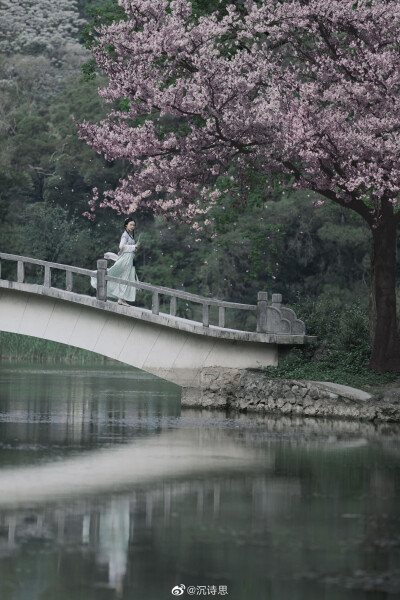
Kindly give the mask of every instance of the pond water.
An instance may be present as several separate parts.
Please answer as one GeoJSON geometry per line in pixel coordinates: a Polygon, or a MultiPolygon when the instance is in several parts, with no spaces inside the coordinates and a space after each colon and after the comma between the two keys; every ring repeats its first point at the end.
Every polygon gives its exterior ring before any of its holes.
{"type": "Polygon", "coordinates": [[[400,428],[394,425],[250,415],[181,409],[179,388],[136,370],[119,366],[67,367],[2,363],[0,367],[0,600],[100,600],[123,599],[158,600],[192,596],[225,597],[235,600],[322,600],[350,599],[371,600],[400,597],[400,428]]]}

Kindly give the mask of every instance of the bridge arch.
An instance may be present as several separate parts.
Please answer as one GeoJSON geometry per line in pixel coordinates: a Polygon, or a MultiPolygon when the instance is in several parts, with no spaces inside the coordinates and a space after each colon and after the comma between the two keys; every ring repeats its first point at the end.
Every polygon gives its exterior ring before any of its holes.
{"type": "Polygon", "coordinates": [[[149,311],[134,307],[128,308],[109,301],[106,306],[91,297],[75,298],[58,297],[68,295],[50,289],[46,295],[22,289],[31,284],[16,284],[20,289],[0,289],[0,330],[58,342],[94,352],[145,371],[184,387],[199,387],[201,369],[209,367],[232,368],[255,368],[277,364],[278,358],[276,340],[251,340],[252,336],[265,338],[267,334],[253,334],[244,331],[241,336],[234,332],[211,327],[206,336],[197,325],[175,317],[154,315],[149,311]]]}

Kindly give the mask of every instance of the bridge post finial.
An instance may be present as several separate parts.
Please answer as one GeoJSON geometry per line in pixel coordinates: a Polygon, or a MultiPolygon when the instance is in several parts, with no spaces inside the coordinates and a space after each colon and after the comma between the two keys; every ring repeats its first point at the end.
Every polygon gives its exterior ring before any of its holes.
{"type": "Polygon", "coordinates": [[[278,309],[282,308],[281,307],[282,301],[282,295],[280,294],[272,294],[272,306],[278,309]]]}
{"type": "Polygon", "coordinates": [[[267,308],[268,292],[258,292],[257,303],[257,333],[265,333],[267,330],[267,308]]]}
{"type": "Polygon", "coordinates": [[[107,260],[103,259],[99,259],[97,262],[97,285],[96,296],[97,300],[103,301],[107,301],[107,284],[106,280],[107,268],[107,260]]]}

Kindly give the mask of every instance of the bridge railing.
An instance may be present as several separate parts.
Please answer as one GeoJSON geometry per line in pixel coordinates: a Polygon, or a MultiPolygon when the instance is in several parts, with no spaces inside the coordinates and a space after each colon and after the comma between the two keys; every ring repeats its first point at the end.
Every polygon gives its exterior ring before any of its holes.
{"type": "MultiPolygon", "coordinates": [[[[52,270],[58,270],[65,271],[65,290],[71,292],[73,289],[73,274],[77,274],[92,277],[96,277],[96,271],[73,266],[50,262],[37,259],[4,253],[0,253],[0,261],[4,260],[17,262],[17,283],[25,283],[25,266],[26,264],[39,266],[44,268],[44,274],[43,287],[52,288],[52,270]]],[[[0,279],[2,279],[1,268],[1,261],[0,264],[0,279]]]]}
{"type": "Polygon", "coordinates": [[[2,279],[1,268],[1,261],[12,261],[17,263],[17,283],[25,284],[25,264],[34,265],[44,268],[43,287],[61,289],[52,284],[52,271],[60,270],[65,272],[65,291],[73,293],[73,274],[96,278],[96,298],[103,302],[107,302],[107,283],[111,282],[133,287],[139,290],[150,292],[152,296],[151,310],[154,315],[160,314],[160,297],[169,297],[169,313],[173,318],[177,316],[178,299],[200,305],[202,317],[200,322],[205,327],[210,327],[210,309],[215,306],[218,310],[218,327],[226,328],[226,311],[230,309],[244,311],[255,315],[256,331],[260,333],[287,333],[305,335],[305,324],[298,320],[293,310],[281,306],[282,298],[281,294],[272,294],[272,304],[268,305],[268,292],[259,292],[256,305],[236,303],[198,295],[192,293],[138,281],[130,281],[113,277],[107,274],[107,261],[103,259],[97,260],[97,271],[93,270],[4,253],[0,253],[0,279],[2,279]]]}
{"type": "MultiPolygon", "coordinates": [[[[198,295],[191,293],[162,286],[157,286],[143,282],[135,282],[122,280],[105,274],[102,278],[105,283],[109,281],[115,283],[131,286],[143,291],[151,292],[152,296],[152,301],[151,308],[153,314],[160,314],[161,297],[169,297],[169,314],[176,317],[177,311],[178,299],[200,305],[202,308],[202,318],[201,323],[207,328],[210,324],[210,307],[218,307],[218,327],[226,328],[226,309],[232,309],[253,312],[257,312],[257,306],[254,305],[230,302],[198,295]]],[[[104,300],[106,293],[104,285],[98,297],[104,300]]],[[[98,268],[97,273],[101,272],[100,261],[98,261],[98,268]]]]}

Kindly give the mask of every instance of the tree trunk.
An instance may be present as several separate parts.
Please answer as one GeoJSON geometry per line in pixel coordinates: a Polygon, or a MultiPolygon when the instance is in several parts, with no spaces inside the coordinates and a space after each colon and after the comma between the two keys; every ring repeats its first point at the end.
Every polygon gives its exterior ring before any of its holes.
{"type": "Polygon", "coordinates": [[[371,257],[371,320],[372,352],[370,366],[375,372],[400,371],[400,344],[397,326],[395,281],[396,277],[396,234],[397,224],[390,210],[390,214],[382,214],[382,220],[376,228],[372,228],[373,243],[371,257]]]}

